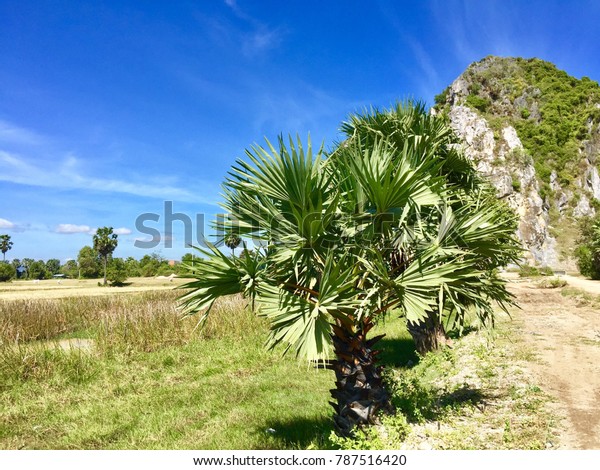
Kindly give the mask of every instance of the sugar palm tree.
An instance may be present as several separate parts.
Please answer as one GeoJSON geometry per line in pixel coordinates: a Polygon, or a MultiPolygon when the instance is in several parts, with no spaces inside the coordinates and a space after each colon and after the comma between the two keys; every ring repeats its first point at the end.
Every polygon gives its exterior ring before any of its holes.
{"type": "Polygon", "coordinates": [[[3,261],[5,261],[5,256],[6,252],[10,250],[12,248],[13,244],[13,243],[10,236],[6,234],[2,234],[4,235],[0,235],[0,251],[2,252],[3,256],[3,261]]]}
{"type": "Polygon", "coordinates": [[[242,241],[241,237],[237,234],[233,232],[229,232],[224,236],[224,240],[223,240],[225,245],[232,250],[232,255],[233,257],[235,252],[234,250],[240,245],[242,241]]]}
{"type": "MultiPolygon", "coordinates": [[[[448,201],[455,214],[493,217],[488,220],[493,233],[489,236],[497,238],[492,242],[493,250],[484,249],[476,244],[471,246],[468,239],[458,233],[455,243],[470,250],[473,255],[480,254],[476,264],[485,268],[488,273],[517,259],[521,250],[514,237],[517,226],[517,219],[510,209],[495,197],[494,189],[485,183],[472,165],[459,150],[460,143],[444,117],[428,113],[422,103],[407,102],[381,112],[373,110],[353,115],[341,126],[348,139],[345,143],[358,141],[365,147],[372,146],[377,140],[386,139],[397,148],[412,147],[418,163],[433,158],[439,163],[433,168],[434,174],[444,179],[453,194],[452,200],[448,201]]],[[[459,310],[466,308],[463,303],[447,304],[440,308],[430,310],[426,318],[419,321],[409,321],[407,326],[415,342],[418,352],[422,354],[445,345],[448,339],[445,328],[461,328],[465,317],[459,310]]],[[[489,286],[485,284],[476,287],[482,292],[497,298],[501,305],[509,300],[504,289],[496,289],[497,278],[494,274],[495,281],[489,286]]],[[[484,303],[485,310],[479,310],[475,312],[482,322],[493,320],[492,304],[484,303]]]]}
{"type": "Polygon", "coordinates": [[[271,324],[270,347],[281,344],[301,357],[321,363],[335,372],[335,387],[332,391],[335,425],[340,435],[350,435],[355,426],[375,422],[378,412],[392,410],[377,361],[376,343],[382,336],[370,336],[373,326],[394,309],[413,323],[423,322],[435,310],[461,317],[470,308],[484,315],[492,315],[492,301],[511,301],[502,283],[482,260],[482,253],[512,249],[511,242],[503,245],[495,234],[509,230],[505,214],[493,205],[486,206],[485,192],[471,193],[469,202],[454,210],[453,203],[466,195],[440,174],[441,162],[435,150],[407,144],[400,146],[386,137],[369,142],[350,138],[327,157],[321,148],[314,154],[309,141],[306,150],[299,140],[266,147],[255,146],[247,152],[248,161],[238,160],[224,184],[224,208],[236,222],[239,234],[254,241],[256,248],[238,258],[228,257],[211,245],[202,253],[206,259],[189,272],[195,279],[184,286],[191,291],[182,296],[182,308],[189,314],[201,314],[200,321],[205,321],[215,300],[224,295],[242,292],[271,324]]]}

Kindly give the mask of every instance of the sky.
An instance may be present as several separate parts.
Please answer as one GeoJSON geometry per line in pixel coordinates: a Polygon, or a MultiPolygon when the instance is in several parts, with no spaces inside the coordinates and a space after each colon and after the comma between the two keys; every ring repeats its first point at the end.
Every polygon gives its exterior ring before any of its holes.
{"type": "Polygon", "coordinates": [[[290,134],[330,149],[340,139],[339,126],[351,114],[372,107],[385,108],[410,97],[428,103],[472,63],[488,55],[536,57],[552,62],[573,76],[600,79],[600,1],[457,1],[310,1],[197,0],[171,2],[109,1],[0,1],[0,234],[9,234],[14,244],[6,258],[73,259],[84,245],[91,245],[95,228],[111,225],[120,236],[115,256],[139,258],[155,252],[168,259],[178,259],[189,250],[185,244],[210,234],[209,223],[220,211],[220,185],[231,166],[250,146],[290,134]]]}

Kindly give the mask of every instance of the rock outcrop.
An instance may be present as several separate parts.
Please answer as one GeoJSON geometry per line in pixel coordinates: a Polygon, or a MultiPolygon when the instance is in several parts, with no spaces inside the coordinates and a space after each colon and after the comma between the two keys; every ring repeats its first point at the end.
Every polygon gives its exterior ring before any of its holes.
{"type": "Polygon", "coordinates": [[[452,83],[448,89],[436,98],[436,110],[446,112],[466,154],[473,161],[480,172],[487,177],[496,189],[498,197],[504,199],[520,218],[517,234],[526,250],[525,258],[532,264],[557,268],[573,268],[573,262],[569,255],[574,242],[573,235],[578,218],[595,215],[596,208],[600,207],[600,176],[596,165],[600,160],[600,103],[600,86],[588,79],[578,80],[557,69],[551,64],[536,59],[532,60],[489,57],[472,65],[452,83]],[[558,107],[559,116],[567,100],[569,89],[576,89],[578,94],[576,117],[565,118],[568,127],[560,119],[553,121],[551,111],[558,107]],[[560,89],[565,82],[563,95],[552,94],[554,89],[560,89]],[[581,124],[577,119],[587,113],[589,117],[581,124]],[[552,89],[547,86],[547,80],[554,80],[552,89]],[[544,140],[544,132],[548,133],[549,146],[544,140]],[[590,96],[579,96],[590,91],[590,96]]]}
{"type": "Polygon", "coordinates": [[[485,119],[468,107],[459,105],[451,108],[449,115],[452,127],[464,143],[464,152],[476,165],[477,170],[489,179],[496,189],[498,198],[505,199],[507,203],[519,216],[519,225],[517,234],[527,251],[525,257],[534,263],[553,266],[559,263],[555,240],[548,231],[549,220],[548,213],[544,206],[544,202],[540,195],[533,161],[525,157],[519,158],[514,157],[526,155],[523,146],[514,128],[509,126],[503,128],[498,139],[494,138],[494,133],[485,119]]]}

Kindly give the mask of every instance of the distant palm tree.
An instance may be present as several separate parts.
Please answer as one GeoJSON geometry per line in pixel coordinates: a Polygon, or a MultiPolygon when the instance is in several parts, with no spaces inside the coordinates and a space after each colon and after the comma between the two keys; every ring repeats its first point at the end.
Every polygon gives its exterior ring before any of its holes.
{"type": "Polygon", "coordinates": [[[238,234],[231,232],[226,235],[225,234],[224,241],[225,245],[232,250],[232,256],[234,256],[234,250],[240,245],[242,241],[241,237],[238,234]]]}
{"type": "Polygon", "coordinates": [[[6,252],[10,250],[12,248],[13,244],[13,243],[10,236],[6,234],[2,234],[4,235],[0,235],[0,251],[2,252],[3,256],[3,262],[5,262],[5,256],[6,252]]]}
{"type": "MultiPolygon", "coordinates": [[[[240,234],[261,242],[252,253],[245,249],[239,258],[228,257],[211,244],[203,251],[204,261],[188,274],[195,279],[182,287],[192,290],[181,297],[183,310],[189,314],[199,313],[204,323],[217,297],[240,292],[257,303],[259,311],[271,324],[270,346],[282,343],[306,359],[320,362],[335,372],[336,386],[332,391],[335,427],[341,435],[351,435],[355,426],[375,423],[379,411],[391,411],[390,399],[382,380],[375,344],[382,336],[371,337],[370,332],[379,319],[394,310],[416,325],[432,317],[452,319],[459,325],[469,310],[485,319],[493,315],[492,302],[508,303],[511,299],[495,270],[499,263],[517,257],[518,245],[514,238],[514,218],[502,209],[473,179],[469,192],[455,182],[470,163],[455,151],[449,152],[444,143],[411,132],[398,142],[381,133],[378,138],[349,138],[326,158],[322,149],[313,155],[310,142],[305,151],[300,141],[286,144],[280,139],[278,148],[256,146],[247,152],[250,162],[238,160],[225,184],[225,209],[239,221],[240,234]]],[[[412,113],[423,117],[423,109],[409,104],[391,112],[403,120],[412,113]]],[[[433,124],[445,126],[442,120],[433,124]]]]}

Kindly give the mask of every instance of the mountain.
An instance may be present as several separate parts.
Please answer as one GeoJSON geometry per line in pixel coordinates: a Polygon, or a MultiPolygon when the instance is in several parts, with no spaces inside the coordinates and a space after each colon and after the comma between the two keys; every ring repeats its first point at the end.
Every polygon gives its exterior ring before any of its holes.
{"type": "Polygon", "coordinates": [[[446,90],[437,96],[433,112],[447,114],[456,133],[461,139],[466,155],[474,161],[479,171],[488,177],[497,190],[498,197],[505,200],[520,216],[518,235],[527,251],[525,256],[531,263],[561,269],[575,269],[572,252],[577,236],[578,218],[595,215],[600,208],[600,176],[598,170],[600,159],[600,85],[587,77],[574,78],[551,63],[539,59],[507,58],[490,56],[470,65],[446,90]]]}

